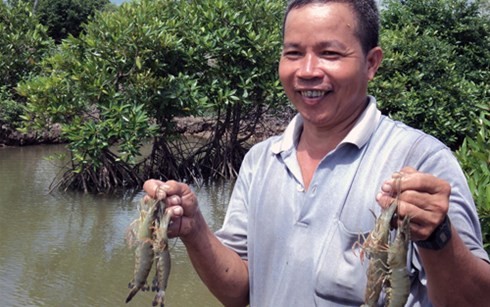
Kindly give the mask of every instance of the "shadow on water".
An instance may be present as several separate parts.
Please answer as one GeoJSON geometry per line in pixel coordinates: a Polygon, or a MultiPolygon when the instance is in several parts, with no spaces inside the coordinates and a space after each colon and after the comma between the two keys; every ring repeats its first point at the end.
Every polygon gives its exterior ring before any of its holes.
{"type": "MultiPolygon", "coordinates": [[[[63,151],[63,147],[58,145],[0,149],[0,306],[151,306],[154,292],[139,293],[129,304],[123,304],[128,292],[127,285],[133,274],[133,250],[126,245],[125,236],[129,224],[138,216],[137,203],[144,193],[121,195],[91,195],[71,192],[65,193],[56,192],[48,194],[49,185],[58,171],[57,166],[45,159],[46,155],[63,151]]],[[[204,306],[220,306],[199,279],[191,265],[182,243],[176,239],[172,244],[172,270],[167,291],[166,307],[204,306]]],[[[221,226],[233,183],[220,183],[193,188],[199,200],[202,211],[211,228],[215,231],[221,226]]]]}

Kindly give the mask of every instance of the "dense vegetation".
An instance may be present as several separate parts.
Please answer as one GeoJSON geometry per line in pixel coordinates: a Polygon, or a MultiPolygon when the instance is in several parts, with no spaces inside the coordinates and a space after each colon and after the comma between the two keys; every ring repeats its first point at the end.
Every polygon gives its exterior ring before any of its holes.
{"type": "MultiPolygon", "coordinates": [[[[105,0],[90,1],[91,12],[80,14],[84,21],[68,19],[73,25],[53,26],[61,1],[1,1],[0,8],[0,123],[18,127],[23,117],[24,130],[45,129],[56,123],[62,123],[62,133],[72,156],[63,176],[56,181],[55,187],[81,189],[94,192],[102,192],[116,188],[138,186],[147,177],[174,178],[190,181],[232,177],[236,175],[243,156],[253,142],[252,138],[265,112],[279,112],[289,107],[277,79],[277,65],[281,45],[280,28],[285,2],[281,0],[264,1],[214,0],[186,1],[160,0],[140,0],[127,3],[117,8],[102,9],[105,0]],[[207,116],[214,125],[209,137],[196,143],[182,138],[173,120],[179,116],[207,116]],[[152,149],[148,156],[140,157],[141,148],[147,140],[152,149]]],[[[376,96],[384,113],[436,136],[455,150],[464,169],[479,209],[486,243],[490,241],[489,149],[488,145],[490,81],[490,16],[484,2],[456,0],[424,0],[396,1],[383,1],[381,37],[385,58],[376,78],[370,87],[370,93],[376,96]]]]}
{"type": "Polygon", "coordinates": [[[388,6],[382,15],[382,44],[385,54],[385,58],[372,88],[372,93],[381,101],[381,108],[384,113],[435,136],[456,151],[466,136],[475,136],[478,128],[472,120],[477,114],[475,105],[489,101],[490,77],[490,27],[489,18],[480,16],[478,3],[461,0],[390,1],[383,2],[388,6]]]}
{"type": "Polygon", "coordinates": [[[15,89],[18,82],[25,79],[31,74],[35,74],[41,71],[39,64],[44,57],[48,55],[54,44],[47,34],[46,28],[40,24],[32,12],[31,5],[18,5],[11,7],[0,2],[0,125],[7,123],[15,127],[19,126],[21,122],[20,116],[22,113],[22,108],[25,98],[18,95],[15,89]]]}
{"type": "Polygon", "coordinates": [[[58,43],[69,35],[72,35],[76,37],[82,32],[82,25],[87,22],[96,12],[103,9],[110,4],[110,0],[35,0],[34,2],[36,6],[34,8],[41,24],[45,25],[48,30],[48,35],[54,39],[58,43]]]}
{"type": "Polygon", "coordinates": [[[475,202],[477,206],[482,228],[483,239],[486,250],[490,252],[490,160],[490,104],[488,103],[477,106],[480,111],[478,116],[474,119],[475,123],[479,128],[476,136],[466,138],[456,154],[462,166],[464,171],[475,202]]]}

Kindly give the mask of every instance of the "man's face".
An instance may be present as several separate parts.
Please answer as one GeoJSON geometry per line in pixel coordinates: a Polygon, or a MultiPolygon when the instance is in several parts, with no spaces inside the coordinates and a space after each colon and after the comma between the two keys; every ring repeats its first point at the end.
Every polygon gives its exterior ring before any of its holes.
{"type": "Polygon", "coordinates": [[[304,118],[306,129],[309,125],[322,129],[340,129],[350,127],[365,107],[368,81],[372,79],[381,60],[382,54],[380,48],[375,48],[365,55],[359,40],[355,34],[357,23],[354,12],[348,5],[339,3],[311,4],[290,11],[285,22],[283,52],[281,56],[279,67],[279,76],[286,93],[291,101],[304,118]]]}

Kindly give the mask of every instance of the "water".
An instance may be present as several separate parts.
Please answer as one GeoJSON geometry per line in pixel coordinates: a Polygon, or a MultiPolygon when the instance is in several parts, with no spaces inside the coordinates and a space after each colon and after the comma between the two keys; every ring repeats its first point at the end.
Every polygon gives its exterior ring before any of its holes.
{"type": "MultiPolygon", "coordinates": [[[[129,304],[123,304],[128,292],[127,285],[133,274],[133,251],[126,246],[125,235],[127,227],[138,215],[136,204],[142,196],[142,192],[135,195],[88,195],[80,193],[48,193],[49,185],[59,169],[54,163],[43,158],[49,154],[63,152],[63,147],[57,145],[14,148],[0,148],[0,306],[150,306],[155,293],[149,292],[138,293],[129,304]]],[[[166,299],[166,307],[200,306],[205,307],[221,306],[202,283],[192,267],[182,243],[174,239],[171,243],[172,267],[166,299]]],[[[232,184],[217,184],[195,189],[202,211],[212,230],[218,229],[222,223],[232,184]]]]}

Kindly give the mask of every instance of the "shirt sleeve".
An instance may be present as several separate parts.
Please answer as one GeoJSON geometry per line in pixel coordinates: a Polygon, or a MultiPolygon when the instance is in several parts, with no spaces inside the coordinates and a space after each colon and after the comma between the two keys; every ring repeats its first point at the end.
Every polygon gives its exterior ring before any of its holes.
{"type": "MultiPolygon", "coordinates": [[[[409,156],[417,158],[408,159],[407,165],[412,166],[420,171],[432,174],[448,182],[451,187],[451,191],[448,215],[452,224],[465,244],[474,255],[488,262],[489,257],[483,246],[481,228],[476,207],[473,200],[472,195],[463,172],[456,158],[448,147],[439,147],[435,152],[432,137],[426,135],[414,149],[416,153],[409,156]]],[[[420,273],[419,277],[425,278],[425,274],[421,265],[421,260],[418,254],[417,248],[415,245],[413,264],[420,273]]]]}

